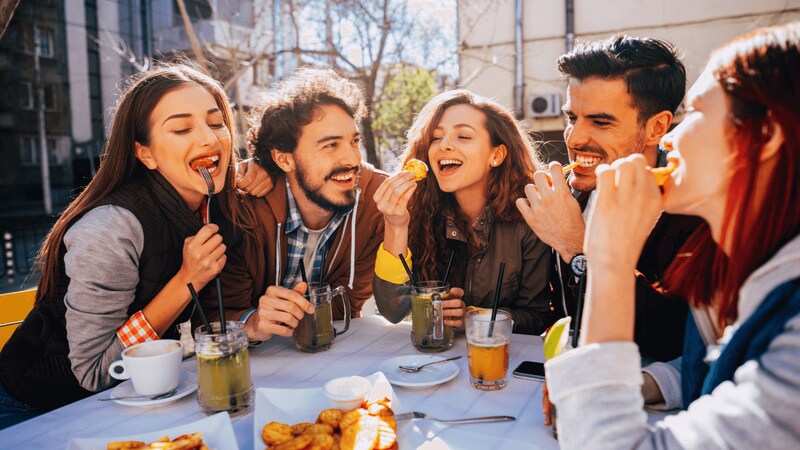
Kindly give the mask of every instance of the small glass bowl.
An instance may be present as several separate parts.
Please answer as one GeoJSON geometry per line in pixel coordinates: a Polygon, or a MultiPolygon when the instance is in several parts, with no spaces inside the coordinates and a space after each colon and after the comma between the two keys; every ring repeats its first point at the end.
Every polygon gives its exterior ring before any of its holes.
{"type": "Polygon", "coordinates": [[[325,395],[335,408],[346,410],[355,409],[362,405],[372,388],[371,382],[366,378],[359,376],[347,376],[333,379],[326,383],[324,389],[325,395]]]}

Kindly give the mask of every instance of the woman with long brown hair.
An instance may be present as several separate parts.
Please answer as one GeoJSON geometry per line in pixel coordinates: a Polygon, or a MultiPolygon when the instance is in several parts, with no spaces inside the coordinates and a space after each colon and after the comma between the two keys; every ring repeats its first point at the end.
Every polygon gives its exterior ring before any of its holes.
{"type": "Polygon", "coordinates": [[[630,157],[597,169],[597,199],[589,220],[585,249],[590,264],[582,345],[546,363],[550,400],[557,406],[560,444],[565,448],[674,448],[777,449],[800,448],[800,213],[800,22],[787,25],[760,29],[731,41],[713,54],[709,64],[686,96],[686,117],[665,139],[675,148],[669,157],[678,166],[664,185],[663,196],[642,157],[630,157]],[[638,350],[633,342],[634,296],[632,273],[649,230],[662,210],[671,213],[697,215],[707,222],[687,242],[663,281],[664,285],[689,299],[693,312],[688,322],[681,373],[683,400],[686,410],[649,428],[642,410],[641,376],[638,350]]]}
{"type": "Polygon", "coordinates": [[[515,332],[539,334],[549,325],[550,304],[548,287],[549,247],[539,240],[522,219],[513,203],[540,164],[528,137],[508,110],[496,103],[465,90],[454,90],[437,95],[421,111],[408,133],[408,143],[404,160],[418,159],[426,163],[432,173],[417,183],[409,172],[403,171],[385,180],[374,196],[385,222],[384,241],[377,258],[373,290],[379,311],[392,322],[400,321],[411,308],[405,284],[408,280],[398,256],[402,254],[420,280],[442,280],[451,252],[454,258],[447,282],[452,287],[449,299],[443,302],[445,325],[462,327],[465,306],[491,307],[500,263],[506,264],[499,307],[512,313],[515,332]]]}
{"type": "MultiPolygon", "coordinates": [[[[0,393],[20,403],[18,411],[47,411],[114,385],[107,369],[126,347],[151,339],[177,338],[176,324],[188,320],[193,313],[187,283],[191,282],[198,291],[219,274],[226,261],[225,251],[234,239],[234,226],[246,221],[235,190],[235,158],[231,107],[219,83],[187,65],[165,65],[136,76],[120,96],[98,173],[83,191],[65,210],[43,243],[38,260],[42,274],[34,308],[0,353],[0,393]],[[207,186],[196,168],[199,161],[207,165],[219,194],[210,205],[216,224],[204,224],[207,186]]],[[[21,415],[0,420],[0,428],[20,420],[21,415]]]]}

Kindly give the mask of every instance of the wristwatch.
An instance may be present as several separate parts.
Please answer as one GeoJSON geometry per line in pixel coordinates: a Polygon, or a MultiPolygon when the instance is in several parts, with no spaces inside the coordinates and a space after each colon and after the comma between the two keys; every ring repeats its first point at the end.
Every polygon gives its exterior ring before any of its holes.
{"type": "Polygon", "coordinates": [[[579,277],[584,275],[586,271],[587,265],[587,261],[585,255],[580,253],[575,255],[571,261],[570,264],[571,269],[576,276],[579,277]]]}

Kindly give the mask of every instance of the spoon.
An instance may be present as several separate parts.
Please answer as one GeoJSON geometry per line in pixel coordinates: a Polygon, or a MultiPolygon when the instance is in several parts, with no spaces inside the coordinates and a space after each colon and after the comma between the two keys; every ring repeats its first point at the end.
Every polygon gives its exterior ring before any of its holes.
{"type": "Polygon", "coordinates": [[[178,387],[172,390],[158,395],[152,396],[145,396],[137,395],[133,396],[113,397],[97,399],[97,401],[123,400],[128,399],[137,399],[154,400],[158,400],[168,398],[176,394],[178,387]]]}
{"type": "Polygon", "coordinates": [[[425,364],[419,365],[400,365],[398,366],[402,371],[410,373],[415,373],[420,371],[423,367],[431,365],[436,364],[457,360],[463,357],[461,355],[457,356],[438,361],[430,362],[425,364]]]}

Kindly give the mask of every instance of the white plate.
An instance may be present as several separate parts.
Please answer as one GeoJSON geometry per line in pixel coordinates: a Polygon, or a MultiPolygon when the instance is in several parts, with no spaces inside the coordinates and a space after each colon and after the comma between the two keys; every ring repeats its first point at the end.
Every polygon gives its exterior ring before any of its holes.
{"type": "Polygon", "coordinates": [[[125,397],[138,395],[134,389],[132,384],[129,380],[123,383],[111,390],[110,395],[114,402],[126,406],[153,407],[168,404],[180,399],[197,390],[197,377],[195,373],[189,372],[181,372],[176,394],[166,398],[153,400],[146,398],[117,399],[117,397],[125,397]]]}
{"type": "Polygon", "coordinates": [[[168,429],[132,435],[101,438],[87,438],[73,439],[69,442],[67,450],[81,450],[104,449],[107,443],[115,441],[141,441],[148,443],[165,436],[174,439],[181,435],[199,432],[203,432],[203,442],[210,448],[222,450],[238,450],[238,445],[234,434],[228,412],[222,412],[197,421],[168,429]]]}
{"type": "MultiPolygon", "coordinates": [[[[325,409],[332,408],[330,401],[325,397],[323,387],[317,388],[291,389],[258,388],[256,392],[253,439],[255,449],[263,444],[261,436],[262,428],[269,422],[275,421],[291,425],[301,422],[315,422],[320,412],[325,409]]],[[[391,399],[391,406],[395,413],[405,412],[386,377],[382,373],[378,372],[366,377],[372,384],[372,389],[368,397],[369,401],[379,400],[385,397],[391,399]]],[[[403,434],[398,432],[400,448],[416,448],[416,445],[404,445],[403,434]]],[[[397,425],[402,428],[402,423],[397,425]]]]}
{"type": "Polygon", "coordinates": [[[459,372],[459,367],[452,361],[433,365],[422,368],[419,372],[413,373],[404,372],[397,366],[402,365],[421,365],[427,363],[444,360],[445,358],[439,356],[427,355],[407,355],[395,357],[385,361],[379,366],[378,370],[384,373],[389,382],[394,385],[412,389],[422,389],[434,386],[451,380],[457,376],[459,372]]]}

